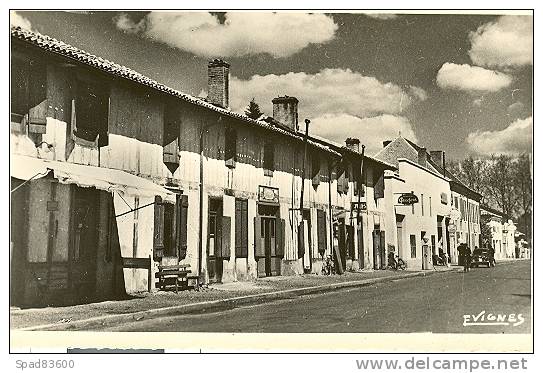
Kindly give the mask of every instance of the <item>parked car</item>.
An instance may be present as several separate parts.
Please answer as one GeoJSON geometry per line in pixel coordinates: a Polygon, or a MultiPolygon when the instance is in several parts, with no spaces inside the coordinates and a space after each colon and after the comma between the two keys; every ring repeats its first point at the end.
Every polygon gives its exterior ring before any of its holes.
{"type": "Polygon", "coordinates": [[[472,254],[471,259],[471,267],[478,267],[482,265],[486,265],[488,267],[495,266],[495,261],[491,254],[490,250],[485,248],[481,248],[479,249],[475,249],[472,254]]]}

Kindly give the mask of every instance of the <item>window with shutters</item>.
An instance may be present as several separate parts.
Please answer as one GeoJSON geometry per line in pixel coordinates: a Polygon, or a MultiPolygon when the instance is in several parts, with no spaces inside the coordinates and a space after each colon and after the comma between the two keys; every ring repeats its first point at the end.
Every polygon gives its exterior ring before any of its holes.
{"type": "Polygon", "coordinates": [[[160,261],[163,256],[177,256],[180,260],[186,258],[187,244],[187,228],[188,206],[188,195],[177,195],[175,204],[166,203],[161,201],[159,197],[155,200],[154,239],[154,247],[153,256],[156,261],[160,261]]]}
{"type": "Polygon", "coordinates": [[[411,254],[411,258],[416,258],[417,247],[416,246],[416,236],[414,235],[410,235],[410,242],[411,254]]]}
{"type": "Polygon", "coordinates": [[[269,142],[266,142],[264,146],[263,163],[264,172],[266,176],[271,176],[273,175],[274,167],[274,147],[273,143],[269,142]]]}
{"type": "Polygon", "coordinates": [[[13,56],[11,62],[11,116],[12,130],[19,132],[24,131],[25,126],[28,126],[28,133],[41,134],[46,132],[47,95],[46,74],[46,65],[35,60],[18,56],[13,56]]]}
{"type": "Polygon", "coordinates": [[[109,95],[106,88],[97,83],[84,80],[78,80],[76,92],[76,97],[73,103],[72,111],[75,113],[74,118],[74,135],[81,145],[94,146],[97,141],[98,146],[105,146],[108,142],[108,126],[109,104],[109,95]]]}
{"type": "Polygon", "coordinates": [[[238,258],[248,258],[248,200],[242,199],[236,199],[235,202],[235,256],[238,258]]]}
{"type": "Polygon", "coordinates": [[[326,212],[323,210],[317,210],[317,237],[318,251],[321,256],[323,256],[327,248],[327,235],[326,212]]]}
{"type": "Polygon", "coordinates": [[[235,167],[237,150],[236,147],[237,138],[237,134],[235,130],[228,125],[225,130],[225,162],[226,166],[231,168],[235,167]]]}

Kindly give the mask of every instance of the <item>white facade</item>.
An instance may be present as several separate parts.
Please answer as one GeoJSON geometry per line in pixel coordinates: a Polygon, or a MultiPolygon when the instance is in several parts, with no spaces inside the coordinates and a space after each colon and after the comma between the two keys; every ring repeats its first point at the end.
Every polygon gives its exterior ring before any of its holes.
{"type": "Polygon", "coordinates": [[[388,215],[387,222],[387,227],[386,231],[392,233],[387,236],[387,245],[393,245],[397,250],[398,255],[406,261],[408,268],[419,269],[423,267],[423,237],[427,238],[432,254],[438,254],[440,247],[447,253],[446,222],[450,213],[450,208],[447,201],[450,194],[449,180],[439,174],[431,171],[407,159],[398,159],[399,168],[397,175],[389,172],[385,177],[385,201],[388,211],[395,212],[388,215]],[[401,194],[411,192],[418,197],[419,202],[412,205],[402,205],[398,203],[398,198],[401,194]]]}

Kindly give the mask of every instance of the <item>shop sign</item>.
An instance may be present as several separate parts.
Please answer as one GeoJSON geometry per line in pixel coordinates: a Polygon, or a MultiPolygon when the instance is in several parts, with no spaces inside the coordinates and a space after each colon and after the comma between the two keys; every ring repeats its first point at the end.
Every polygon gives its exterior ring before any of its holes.
{"type": "Polygon", "coordinates": [[[419,202],[419,200],[417,196],[415,194],[411,193],[403,193],[403,194],[399,196],[398,201],[399,204],[404,205],[411,205],[419,202]]]}
{"type": "Polygon", "coordinates": [[[263,186],[259,186],[259,189],[258,198],[260,202],[264,202],[273,203],[279,204],[279,190],[280,189],[271,187],[263,186]]]}
{"type": "Polygon", "coordinates": [[[358,211],[359,208],[360,210],[361,211],[366,211],[367,209],[367,203],[364,201],[360,201],[362,202],[351,202],[351,211],[358,211]]]}

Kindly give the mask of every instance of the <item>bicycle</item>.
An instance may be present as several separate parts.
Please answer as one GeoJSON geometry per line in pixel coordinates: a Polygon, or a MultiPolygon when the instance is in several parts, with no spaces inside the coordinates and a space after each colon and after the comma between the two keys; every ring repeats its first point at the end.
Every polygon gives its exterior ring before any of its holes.
{"type": "Polygon", "coordinates": [[[321,270],[321,274],[324,275],[331,275],[336,273],[334,262],[331,255],[327,255],[326,258],[323,263],[321,270]]]}
{"type": "Polygon", "coordinates": [[[398,270],[406,270],[407,266],[404,260],[397,255],[396,255],[392,258],[393,257],[389,257],[389,262],[388,267],[389,269],[398,270]]]}

